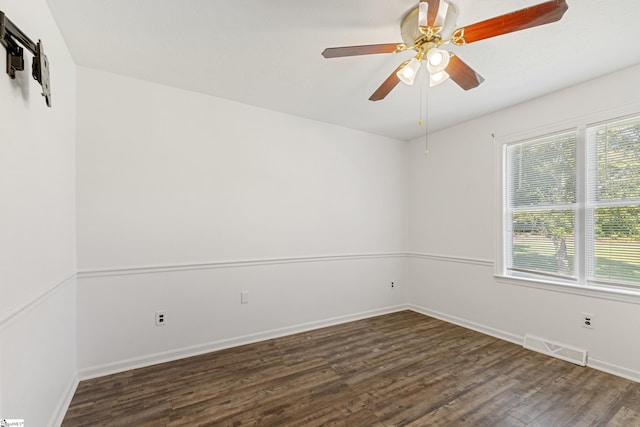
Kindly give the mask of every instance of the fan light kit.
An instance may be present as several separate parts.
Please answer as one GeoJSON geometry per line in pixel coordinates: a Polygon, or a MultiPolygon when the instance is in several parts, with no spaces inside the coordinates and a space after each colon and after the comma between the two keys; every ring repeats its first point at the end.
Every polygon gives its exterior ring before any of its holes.
{"type": "Polygon", "coordinates": [[[568,9],[567,0],[553,0],[456,29],[456,24],[458,12],[453,3],[447,0],[420,0],[418,6],[409,11],[403,18],[401,24],[401,35],[403,43],[396,43],[328,48],[321,53],[326,58],[346,57],[360,55],[388,53],[397,53],[407,50],[417,51],[416,57],[402,63],[369,98],[372,102],[384,99],[400,81],[412,86],[424,62],[429,73],[429,85],[434,86],[450,79],[463,89],[468,90],[475,88],[483,82],[484,78],[454,54],[440,47],[449,43],[458,46],[509,33],[559,21],[568,9]]]}

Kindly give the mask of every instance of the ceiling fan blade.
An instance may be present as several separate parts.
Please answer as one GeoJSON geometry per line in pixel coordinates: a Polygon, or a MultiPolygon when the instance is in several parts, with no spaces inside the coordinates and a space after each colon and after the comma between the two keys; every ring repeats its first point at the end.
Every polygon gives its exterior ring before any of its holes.
{"type": "Polygon", "coordinates": [[[445,70],[449,74],[450,78],[464,90],[469,90],[474,88],[481,84],[485,79],[457,56],[451,54],[449,63],[445,70]]]}
{"type": "Polygon", "coordinates": [[[370,101],[378,101],[384,99],[395,87],[400,81],[399,77],[397,76],[397,72],[409,62],[405,61],[392,72],[387,78],[369,98],[370,101]]]}
{"type": "Polygon", "coordinates": [[[485,39],[554,22],[560,20],[568,8],[566,0],[553,0],[547,2],[499,16],[464,27],[455,31],[452,37],[452,42],[457,45],[474,42],[485,39]]]}
{"type": "Polygon", "coordinates": [[[446,0],[420,0],[419,6],[418,23],[419,26],[424,28],[429,27],[442,27],[444,24],[449,5],[446,0]]]}
{"type": "Polygon", "coordinates": [[[351,46],[327,48],[322,52],[322,56],[326,58],[331,58],[352,56],[373,54],[392,53],[399,52],[406,49],[406,45],[402,44],[391,43],[387,44],[364,45],[358,46],[351,46]]]}

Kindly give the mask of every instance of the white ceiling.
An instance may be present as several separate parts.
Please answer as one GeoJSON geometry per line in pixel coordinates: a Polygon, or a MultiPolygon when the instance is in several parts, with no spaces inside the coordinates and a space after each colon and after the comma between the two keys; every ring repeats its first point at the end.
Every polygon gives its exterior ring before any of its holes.
{"type": "MultiPolygon", "coordinates": [[[[368,97],[402,61],[411,57],[411,51],[394,54],[325,59],[320,54],[325,47],[401,42],[399,27],[402,16],[417,4],[417,0],[109,0],[47,0],[77,64],[237,101],[269,109],[408,141],[425,133],[419,125],[421,88],[401,84],[382,101],[370,102],[368,97]]],[[[449,47],[487,80],[477,88],[466,92],[450,81],[428,90],[428,128],[434,131],[640,62],[640,0],[567,0],[570,9],[559,22],[458,47],[449,47]]],[[[544,0],[453,0],[459,10],[458,27],[540,3],[544,0]]]]}

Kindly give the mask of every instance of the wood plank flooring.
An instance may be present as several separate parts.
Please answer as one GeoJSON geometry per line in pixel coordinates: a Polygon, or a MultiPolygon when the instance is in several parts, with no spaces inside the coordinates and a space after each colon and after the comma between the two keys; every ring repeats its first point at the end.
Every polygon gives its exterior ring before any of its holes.
{"type": "Polygon", "coordinates": [[[63,427],[144,426],[322,426],[531,426],[640,426],[640,384],[529,351],[519,346],[409,311],[404,311],[198,356],[81,382],[63,422],[63,427]]]}

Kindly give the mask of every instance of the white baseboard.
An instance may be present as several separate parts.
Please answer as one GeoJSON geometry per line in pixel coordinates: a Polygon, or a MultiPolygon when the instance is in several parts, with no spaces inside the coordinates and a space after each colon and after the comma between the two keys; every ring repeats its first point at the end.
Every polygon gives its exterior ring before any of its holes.
{"type": "Polygon", "coordinates": [[[79,383],[79,379],[77,375],[74,375],[61,397],[58,404],[57,404],[54,412],[48,425],[50,427],[60,427],[62,423],[75,393],[77,389],[79,383]]]}
{"type": "Polygon", "coordinates": [[[432,317],[469,329],[507,341],[511,342],[518,345],[523,345],[524,337],[519,336],[508,332],[493,328],[461,318],[436,311],[412,304],[408,304],[408,308],[411,310],[424,315],[432,317]]]}
{"type": "Polygon", "coordinates": [[[363,319],[405,310],[411,308],[405,304],[393,306],[347,315],[330,318],[256,333],[172,350],[140,357],[123,360],[107,364],[86,368],[78,371],[79,380],[84,380],[117,373],[198,355],[233,347],[244,345],[317,329],[363,319]]]}
{"type": "Polygon", "coordinates": [[[588,358],[587,362],[587,366],[592,368],[598,370],[617,376],[636,382],[640,383],[640,372],[622,367],[603,361],[596,359],[588,358]]]}
{"type": "MultiPolygon", "coordinates": [[[[267,340],[349,322],[405,310],[409,310],[513,343],[517,345],[523,345],[524,337],[461,318],[412,304],[402,304],[394,306],[306,323],[207,343],[115,362],[83,369],[78,372],[78,377],[69,387],[57,409],[52,426],[58,426],[61,422],[72,398],[79,380],[84,380],[126,371],[225,349],[267,340]]],[[[600,360],[589,358],[587,362],[588,367],[640,383],[640,372],[622,367],[600,360]]]]}
{"type": "MultiPolygon", "coordinates": [[[[432,317],[469,329],[500,339],[511,342],[518,345],[523,345],[524,341],[524,337],[504,331],[493,328],[460,318],[412,304],[408,304],[408,309],[424,315],[432,317]]],[[[640,372],[588,357],[586,366],[607,373],[636,382],[640,382],[640,372]]]]}

